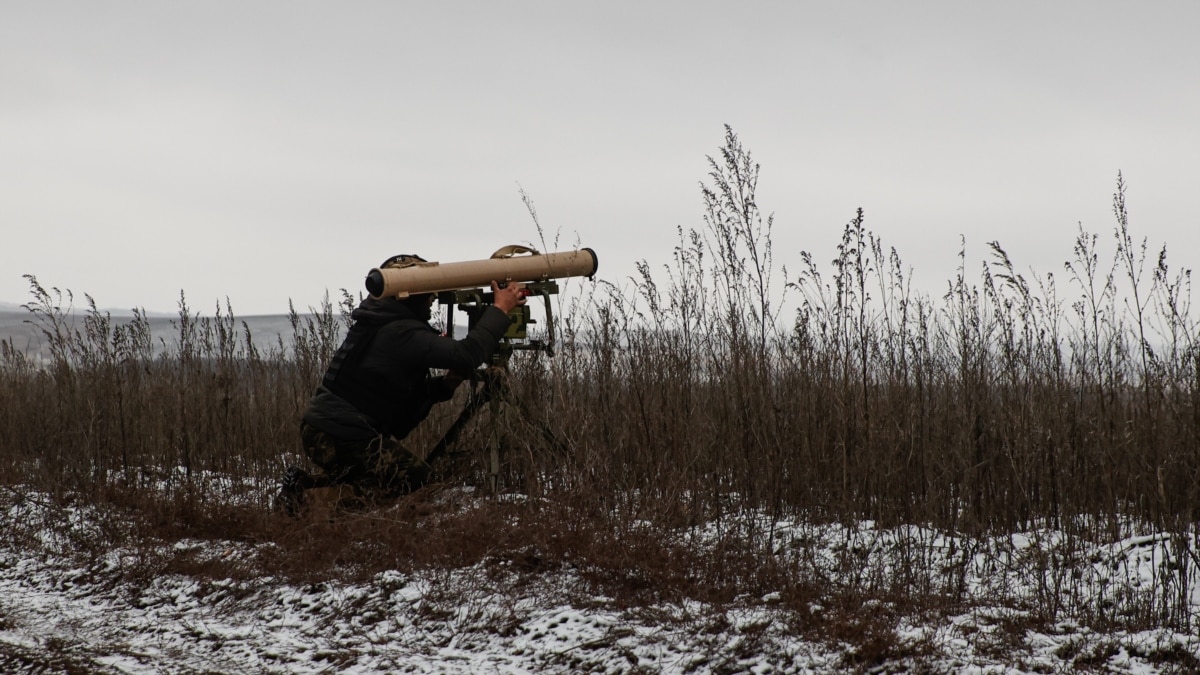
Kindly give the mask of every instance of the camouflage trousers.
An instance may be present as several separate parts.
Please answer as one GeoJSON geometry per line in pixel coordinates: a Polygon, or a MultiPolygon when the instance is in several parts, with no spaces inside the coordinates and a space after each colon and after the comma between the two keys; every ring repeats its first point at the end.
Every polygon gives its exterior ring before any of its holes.
{"type": "Polygon", "coordinates": [[[306,424],[301,424],[301,435],[305,454],[324,471],[326,480],[335,485],[347,484],[383,496],[400,496],[420,487],[429,479],[431,467],[406,449],[395,438],[378,436],[367,441],[351,441],[337,438],[306,424]]]}

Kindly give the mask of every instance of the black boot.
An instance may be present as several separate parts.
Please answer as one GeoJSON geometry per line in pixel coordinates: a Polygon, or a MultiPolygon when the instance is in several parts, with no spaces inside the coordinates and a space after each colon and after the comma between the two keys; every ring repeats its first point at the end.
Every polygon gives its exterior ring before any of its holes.
{"type": "Polygon", "coordinates": [[[306,503],[305,490],[313,486],[313,480],[312,476],[299,467],[291,467],[286,470],[280,489],[275,497],[273,506],[276,511],[292,517],[297,516],[306,503]]]}

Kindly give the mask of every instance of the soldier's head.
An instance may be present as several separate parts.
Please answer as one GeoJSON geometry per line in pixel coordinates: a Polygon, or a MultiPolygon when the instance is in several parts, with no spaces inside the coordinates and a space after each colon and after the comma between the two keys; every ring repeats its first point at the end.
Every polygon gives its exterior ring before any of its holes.
{"type": "MultiPolygon", "coordinates": [[[[436,295],[431,293],[415,294],[397,300],[412,310],[415,315],[427,321],[432,317],[432,308],[436,295]]],[[[416,254],[400,254],[389,257],[380,265],[378,269],[401,269],[428,261],[416,254]]]]}

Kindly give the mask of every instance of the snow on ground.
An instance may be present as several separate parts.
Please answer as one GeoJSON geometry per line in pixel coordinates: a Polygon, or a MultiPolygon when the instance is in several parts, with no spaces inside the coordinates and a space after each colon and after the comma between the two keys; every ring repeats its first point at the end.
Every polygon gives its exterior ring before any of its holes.
{"type": "MultiPolygon", "coordinates": [[[[840,584],[858,571],[846,565],[847,552],[864,562],[857,570],[888,568],[875,563],[902,546],[931,565],[957,564],[972,602],[960,616],[903,619],[896,633],[904,648],[882,663],[860,663],[854,655],[861,646],[803,639],[795,628],[796,615],[775,606],[777,593],[718,608],[692,602],[622,610],[608,598],[588,595],[571,569],[523,576],[520,571],[471,568],[406,574],[385,571],[366,583],[324,583],[301,586],[270,578],[210,580],[176,575],[133,581],[124,573],[136,552],[118,551],[98,560],[80,561],[62,553],[64,547],[47,534],[40,547],[9,543],[0,548],[0,671],[38,673],[472,673],[825,673],[859,669],[873,672],[1040,673],[1086,670],[1120,673],[1194,672],[1200,665],[1200,638],[1164,628],[1135,632],[1096,632],[1069,618],[1036,630],[1024,627],[1020,605],[1047,600],[1045,572],[1031,563],[1062,540],[1052,531],[1030,533],[998,542],[974,542],[916,528],[877,529],[869,522],[853,528],[781,522],[771,524],[778,556],[818,541],[824,559],[814,562],[840,584]]],[[[1173,548],[1169,537],[1150,535],[1089,547],[1068,582],[1078,597],[1097,599],[1096,609],[1135,593],[1186,592],[1193,623],[1200,614],[1200,584],[1193,577],[1188,588],[1173,588],[1162,576],[1196,551],[1173,548]]],[[[251,557],[248,543],[181,541],[170,545],[200,557],[251,557]]],[[[32,505],[8,506],[6,519],[27,518],[32,505]]]]}

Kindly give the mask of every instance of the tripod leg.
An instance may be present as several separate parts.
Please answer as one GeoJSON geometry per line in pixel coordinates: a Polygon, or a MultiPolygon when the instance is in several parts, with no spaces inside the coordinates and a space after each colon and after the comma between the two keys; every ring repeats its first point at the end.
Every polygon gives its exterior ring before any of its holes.
{"type": "Polygon", "coordinates": [[[509,442],[515,437],[526,439],[524,431],[519,429],[522,425],[540,434],[546,445],[555,452],[566,454],[567,446],[549,426],[532,414],[527,403],[506,386],[499,385],[490,400],[491,428],[488,459],[489,485],[493,494],[499,493],[500,475],[503,457],[511,449],[509,442]]]}
{"type": "Polygon", "coordinates": [[[500,407],[503,399],[507,399],[507,395],[490,399],[491,423],[491,430],[489,446],[489,454],[488,481],[490,490],[493,495],[498,493],[499,485],[500,461],[500,432],[501,428],[500,419],[500,407]]]}
{"type": "Polygon", "coordinates": [[[488,402],[493,396],[492,388],[486,384],[479,393],[474,393],[458,416],[439,441],[424,459],[426,463],[433,466],[442,459],[451,445],[456,442],[462,432],[484,403],[488,402]]]}

